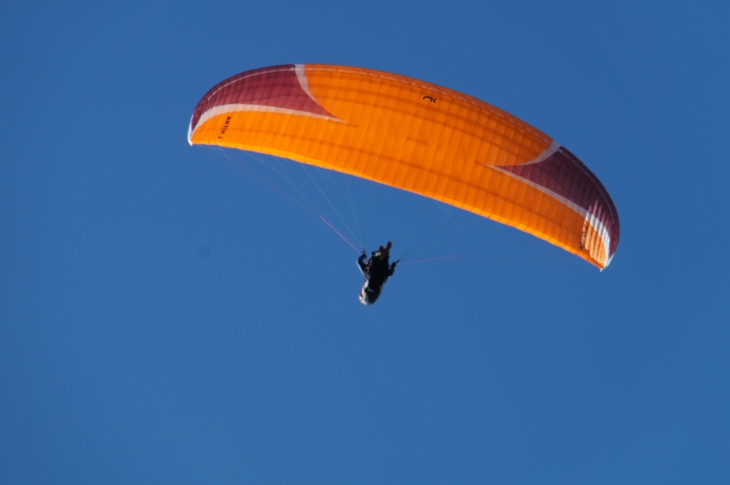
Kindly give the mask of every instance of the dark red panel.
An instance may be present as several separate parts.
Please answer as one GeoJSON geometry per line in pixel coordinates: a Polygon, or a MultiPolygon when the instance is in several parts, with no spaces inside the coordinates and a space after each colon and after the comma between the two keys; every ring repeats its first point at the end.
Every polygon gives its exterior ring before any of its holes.
{"type": "Polygon", "coordinates": [[[196,108],[190,124],[194,131],[201,116],[210,109],[216,106],[231,104],[243,104],[267,106],[307,112],[319,115],[332,117],[333,116],[316,103],[302,88],[296,74],[294,65],[282,65],[252,70],[234,76],[214,86],[202,99],[196,108]]]}
{"type": "Polygon", "coordinates": [[[619,242],[620,228],[617,211],[613,202],[604,187],[595,175],[576,157],[564,147],[560,147],[555,153],[542,162],[524,165],[503,166],[499,168],[543,187],[567,199],[590,212],[607,228],[611,242],[609,253],[609,257],[613,255],[619,242]]]}

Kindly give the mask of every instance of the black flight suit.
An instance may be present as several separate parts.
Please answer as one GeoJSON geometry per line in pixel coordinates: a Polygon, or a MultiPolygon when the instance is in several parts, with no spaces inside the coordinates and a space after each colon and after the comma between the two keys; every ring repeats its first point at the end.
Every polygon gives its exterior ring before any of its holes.
{"type": "Polygon", "coordinates": [[[380,295],[383,286],[389,277],[393,275],[397,262],[389,264],[389,255],[387,250],[374,252],[369,261],[365,263],[367,256],[364,252],[357,261],[359,267],[364,275],[366,280],[360,295],[360,302],[366,305],[370,305],[374,303],[380,295]]]}

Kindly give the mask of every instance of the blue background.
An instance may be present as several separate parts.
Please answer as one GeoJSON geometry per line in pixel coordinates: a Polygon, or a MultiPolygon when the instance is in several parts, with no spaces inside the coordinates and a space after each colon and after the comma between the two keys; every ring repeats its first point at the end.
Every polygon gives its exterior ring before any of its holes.
{"type": "MultiPolygon", "coordinates": [[[[730,363],[728,154],[730,150],[730,6],[725,2],[271,2],[4,2],[0,8],[0,128],[3,138],[0,160],[0,482],[9,484],[196,483],[728,483],[730,476],[730,363]],[[356,301],[362,279],[354,266],[355,252],[310,213],[236,169],[210,149],[186,144],[187,123],[198,100],[215,83],[244,70],[282,63],[346,64],[400,73],[462,91],[508,111],[549,134],[580,157],[603,180],[621,214],[621,242],[612,265],[604,272],[544,243],[528,244],[518,254],[483,251],[481,258],[457,258],[400,267],[377,304],[366,309],[356,301]]],[[[410,196],[383,189],[378,199],[410,228],[419,209],[410,196]]]]}

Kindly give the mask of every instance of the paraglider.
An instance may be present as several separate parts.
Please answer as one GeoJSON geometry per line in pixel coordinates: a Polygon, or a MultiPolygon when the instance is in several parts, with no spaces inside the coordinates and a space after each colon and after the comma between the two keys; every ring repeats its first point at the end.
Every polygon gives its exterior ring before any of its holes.
{"type": "Polygon", "coordinates": [[[404,76],[362,68],[311,64],[275,66],[244,72],[219,83],[204,96],[195,108],[188,131],[188,143],[224,146],[268,154],[374,181],[425,196],[522,230],[576,255],[601,269],[609,265],[619,244],[620,228],[617,209],[601,182],[576,156],[536,128],[499,109],[468,95],[404,76]]]}
{"type": "Polygon", "coordinates": [[[382,291],[383,286],[390,276],[392,276],[399,261],[389,264],[390,250],[393,244],[389,241],[385,247],[381,246],[378,251],[373,252],[369,261],[367,258],[367,254],[364,249],[357,261],[358,266],[365,277],[365,282],[360,293],[359,299],[361,303],[368,306],[373,304],[379,297],[382,291]]]}

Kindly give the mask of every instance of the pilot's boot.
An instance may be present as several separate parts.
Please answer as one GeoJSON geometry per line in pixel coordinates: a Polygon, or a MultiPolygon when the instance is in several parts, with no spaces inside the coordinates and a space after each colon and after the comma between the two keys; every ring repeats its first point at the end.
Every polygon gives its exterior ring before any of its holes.
{"type": "Polygon", "coordinates": [[[392,246],[392,243],[390,242],[389,241],[384,249],[381,245],[380,251],[382,256],[382,259],[386,259],[389,258],[389,252],[392,246]]]}

